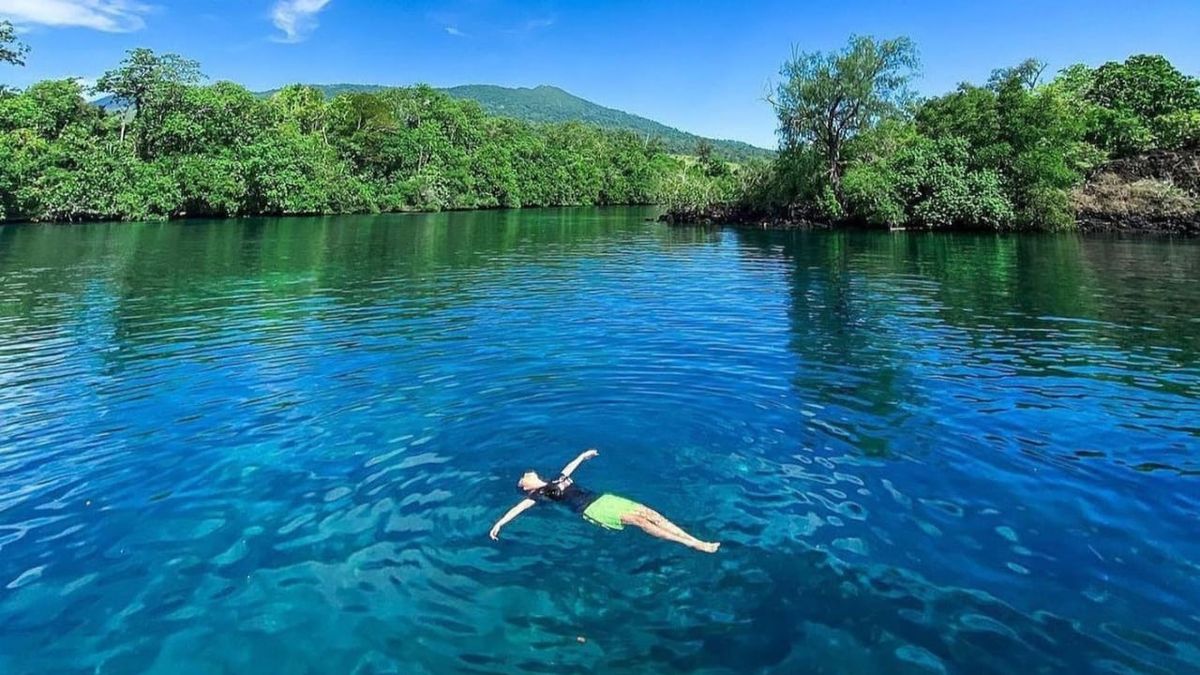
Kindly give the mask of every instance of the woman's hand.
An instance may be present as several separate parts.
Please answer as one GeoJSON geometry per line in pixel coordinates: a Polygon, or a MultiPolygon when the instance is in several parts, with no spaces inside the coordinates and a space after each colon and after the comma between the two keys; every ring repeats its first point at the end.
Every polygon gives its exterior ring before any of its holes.
{"type": "Polygon", "coordinates": [[[570,477],[572,474],[584,461],[589,460],[599,455],[598,451],[594,449],[589,449],[579,455],[572,461],[568,465],[564,467],[560,474],[564,478],[570,477]]]}
{"type": "Polygon", "coordinates": [[[501,528],[525,511],[537,503],[532,499],[526,498],[512,508],[499,520],[495,523],[489,532],[489,537],[496,542],[501,528]]]}

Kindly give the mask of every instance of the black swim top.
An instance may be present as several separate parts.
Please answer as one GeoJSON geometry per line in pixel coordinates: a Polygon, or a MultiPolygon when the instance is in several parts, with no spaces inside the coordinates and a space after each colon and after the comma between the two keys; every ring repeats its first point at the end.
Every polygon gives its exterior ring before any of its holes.
{"type": "Polygon", "coordinates": [[[528,497],[538,502],[546,501],[560,503],[570,508],[577,513],[582,513],[600,496],[588,490],[578,487],[569,477],[561,476],[559,478],[536,490],[530,492],[528,497]]]}

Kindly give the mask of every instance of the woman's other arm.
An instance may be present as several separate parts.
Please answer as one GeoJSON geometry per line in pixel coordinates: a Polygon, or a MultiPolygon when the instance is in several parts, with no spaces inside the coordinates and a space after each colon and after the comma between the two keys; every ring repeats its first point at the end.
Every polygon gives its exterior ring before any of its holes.
{"type": "Polygon", "coordinates": [[[501,528],[506,525],[521,514],[536,504],[535,500],[529,499],[525,499],[513,507],[498,520],[490,530],[489,535],[492,540],[498,540],[498,536],[501,528]]]}

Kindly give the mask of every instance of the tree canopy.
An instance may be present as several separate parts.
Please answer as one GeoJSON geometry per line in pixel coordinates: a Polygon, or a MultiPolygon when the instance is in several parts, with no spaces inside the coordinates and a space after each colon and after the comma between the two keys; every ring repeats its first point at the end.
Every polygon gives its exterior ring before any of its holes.
{"type": "Polygon", "coordinates": [[[920,62],[914,44],[907,38],[878,41],[870,37],[852,37],[848,45],[839,52],[798,52],[780,69],[782,78],[772,99],[779,121],[779,133],[782,151],[792,151],[805,146],[815,147],[825,161],[828,179],[837,192],[846,162],[843,149],[849,139],[887,118],[901,114],[911,95],[909,85],[920,62]]]}
{"type": "MultiPolygon", "coordinates": [[[[918,62],[915,48],[907,38],[885,40],[856,36],[841,51],[797,53],[782,66],[782,79],[772,99],[779,120],[780,156],[765,170],[756,172],[736,201],[735,211],[773,217],[802,214],[804,218],[892,226],[1068,229],[1076,224],[1076,190],[1106,161],[1155,150],[1200,149],[1200,81],[1179,71],[1163,56],[1141,55],[1095,68],[1073,65],[1047,80],[1045,63],[1032,58],[994,72],[984,85],[963,84],[948,94],[915,101],[909,87],[918,62]]],[[[1169,184],[1141,193],[1174,194],[1169,184]]]]}
{"type": "MultiPolygon", "coordinates": [[[[578,121],[610,131],[631,131],[642,137],[661,142],[666,153],[689,156],[700,141],[708,141],[712,146],[714,156],[726,162],[744,162],[772,157],[775,152],[739,141],[705,138],[673,128],[652,120],[591,102],[556,87],[544,85],[530,88],[489,85],[461,85],[440,90],[455,98],[477,101],[490,115],[508,117],[536,124],[549,124],[578,121]]],[[[389,87],[378,85],[331,84],[310,86],[331,98],[348,93],[376,93],[389,87]]],[[[269,91],[266,95],[273,95],[277,91],[269,91]]]]}
{"type": "Polygon", "coordinates": [[[630,132],[610,131],[579,123],[537,125],[486,114],[476,102],[457,99],[427,86],[347,93],[329,99],[314,88],[294,85],[264,99],[229,81],[204,84],[198,64],[181,56],[138,49],[98,80],[95,90],[128,102],[127,107],[108,112],[86,101],[80,85],[72,80],[41,82],[15,95],[0,98],[0,217],[42,220],[129,219],[266,214],[301,214],[611,204],[643,204],[663,201],[668,176],[691,170],[688,163],[666,155],[658,145],[630,132]]]}

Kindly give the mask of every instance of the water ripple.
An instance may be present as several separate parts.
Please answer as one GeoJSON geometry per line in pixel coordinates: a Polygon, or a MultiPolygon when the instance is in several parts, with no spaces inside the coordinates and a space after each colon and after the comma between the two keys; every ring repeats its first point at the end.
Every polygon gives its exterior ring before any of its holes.
{"type": "Polygon", "coordinates": [[[833,672],[1200,672],[1200,546],[1193,535],[1200,508],[1200,329],[1200,245],[1050,237],[742,233],[667,228],[644,222],[644,210],[580,210],[426,216],[0,228],[0,670],[7,673],[352,672],[833,672]],[[587,485],[647,502],[696,534],[726,542],[719,556],[701,556],[632,534],[603,532],[567,514],[538,509],[509,526],[498,545],[484,536],[491,522],[518,498],[512,482],[526,468],[551,471],[590,445],[603,451],[579,476],[587,485]]]}

